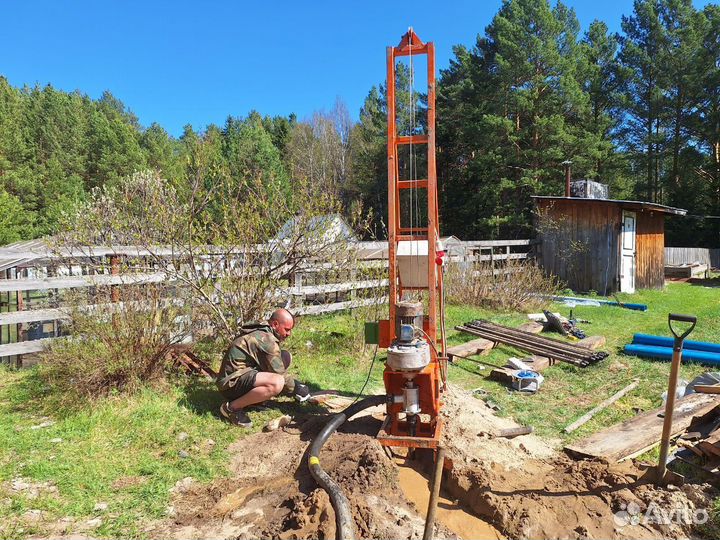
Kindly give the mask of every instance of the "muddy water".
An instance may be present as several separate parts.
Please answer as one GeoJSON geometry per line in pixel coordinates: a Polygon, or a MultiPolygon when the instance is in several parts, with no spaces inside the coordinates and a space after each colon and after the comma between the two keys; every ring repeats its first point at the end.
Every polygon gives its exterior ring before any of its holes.
{"type": "MultiPolygon", "coordinates": [[[[470,540],[493,540],[503,538],[499,531],[490,524],[470,513],[453,501],[444,496],[441,490],[435,519],[463,539],[470,540]]],[[[419,468],[403,459],[396,459],[399,470],[400,485],[405,497],[414,504],[424,518],[426,515],[430,494],[429,480],[419,472],[419,468]]]]}

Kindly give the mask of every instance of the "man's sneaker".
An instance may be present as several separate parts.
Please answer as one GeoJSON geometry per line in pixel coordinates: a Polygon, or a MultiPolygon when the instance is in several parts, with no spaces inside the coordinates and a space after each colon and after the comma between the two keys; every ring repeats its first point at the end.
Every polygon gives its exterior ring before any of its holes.
{"type": "Polygon", "coordinates": [[[231,424],[239,427],[248,428],[252,427],[252,422],[246,412],[242,409],[235,411],[230,411],[229,402],[224,402],[220,408],[220,416],[231,424]]]}

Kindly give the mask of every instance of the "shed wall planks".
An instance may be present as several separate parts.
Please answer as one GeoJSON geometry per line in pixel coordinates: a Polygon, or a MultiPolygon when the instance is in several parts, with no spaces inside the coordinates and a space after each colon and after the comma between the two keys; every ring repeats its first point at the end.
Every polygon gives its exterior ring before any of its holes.
{"type": "Polygon", "coordinates": [[[637,255],[636,284],[637,288],[663,288],[664,284],[664,215],[658,212],[638,212],[636,237],[637,255]]]}

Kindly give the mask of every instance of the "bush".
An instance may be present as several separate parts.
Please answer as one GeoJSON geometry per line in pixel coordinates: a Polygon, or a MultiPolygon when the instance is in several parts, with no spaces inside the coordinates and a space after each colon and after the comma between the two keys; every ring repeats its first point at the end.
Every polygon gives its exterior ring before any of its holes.
{"type": "MultiPolygon", "coordinates": [[[[55,340],[50,348],[42,354],[38,374],[48,397],[59,405],[69,406],[85,404],[89,399],[105,396],[115,392],[132,393],[147,385],[155,384],[164,379],[167,353],[174,344],[180,342],[186,333],[182,320],[184,308],[173,305],[161,305],[156,301],[140,300],[138,293],[132,301],[126,299],[111,309],[104,309],[101,315],[98,309],[77,307],[72,309],[71,337],[55,340]]],[[[145,285],[143,296],[148,291],[145,285]]]]}
{"type": "Polygon", "coordinates": [[[504,310],[527,310],[540,308],[548,303],[541,296],[557,294],[561,286],[559,279],[553,276],[546,276],[542,269],[531,261],[516,261],[510,260],[501,266],[485,262],[475,263],[452,263],[446,268],[445,275],[446,294],[449,303],[466,304],[504,310]]]}

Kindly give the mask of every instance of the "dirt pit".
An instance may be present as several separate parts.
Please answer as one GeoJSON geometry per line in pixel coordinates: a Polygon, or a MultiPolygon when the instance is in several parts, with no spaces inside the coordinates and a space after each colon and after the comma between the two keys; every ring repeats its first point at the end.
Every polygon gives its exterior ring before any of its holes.
{"type": "MultiPolygon", "coordinates": [[[[445,395],[445,423],[444,442],[452,469],[445,472],[443,487],[446,498],[440,508],[459,503],[498,529],[499,533],[480,522],[476,531],[461,530],[462,537],[469,538],[593,538],[687,538],[698,535],[693,528],[717,494],[709,485],[688,485],[678,488],[658,489],[649,483],[646,468],[635,463],[611,464],[596,461],[575,461],[556,451],[557,441],[548,441],[530,434],[510,440],[492,437],[501,429],[517,426],[511,420],[499,418],[479,399],[454,388],[445,395]]],[[[230,447],[232,477],[206,486],[188,480],[178,483],[173,497],[172,518],[149,526],[147,532],[151,537],[178,538],[266,538],[291,539],[335,538],[335,516],[327,494],[317,486],[307,470],[306,453],[309,443],[329,417],[307,415],[279,431],[260,433],[241,439],[230,447]]],[[[424,523],[424,502],[413,493],[401,490],[399,461],[389,456],[373,437],[380,425],[377,412],[349,421],[326,443],[321,456],[322,467],[341,486],[350,502],[358,538],[422,538],[424,523]]],[[[434,538],[460,538],[451,516],[440,517],[434,538]]],[[[429,468],[429,462],[418,461],[414,469],[429,468]]],[[[427,485],[416,479],[417,490],[427,490],[427,485]]]]}
{"type": "MultiPolygon", "coordinates": [[[[177,538],[225,538],[324,539],[336,537],[335,514],[326,492],[318,487],[307,468],[305,452],[311,439],[325,422],[326,418],[309,418],[303,424],[292,424],[284,430],[252,435],[235,443],[229,450],[235,457],[231,466],[233,478],[208,486],[190,482],[178,486],[173,506],[174,515],[173,524],[157,524],[147,532],[177,538]]],[[[399,489],[398,468],[373,437],[359,433],[336,433],[324,446],[321,459],[323,467],[342,488],[350,502],[357,533],[361,538],[422,538],[424,520],[399,489]]],[[[377,431],[380,422],[370,416],[346,424],[344,431],[377,431]]],[[[439,538],[458,538],[450,532],[441,527],[439,538]]]]}

